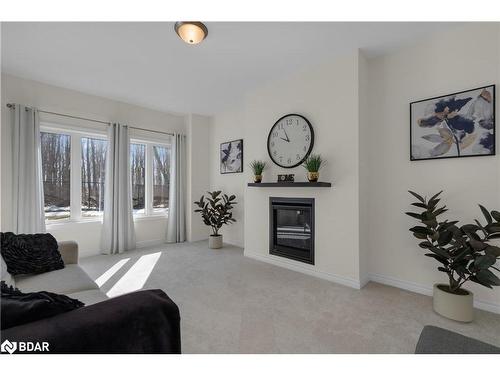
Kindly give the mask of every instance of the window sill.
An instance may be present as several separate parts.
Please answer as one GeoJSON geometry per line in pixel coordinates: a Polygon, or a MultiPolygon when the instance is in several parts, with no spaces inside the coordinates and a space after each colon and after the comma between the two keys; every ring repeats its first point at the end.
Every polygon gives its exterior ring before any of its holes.
{"type": "Polygon", "coordinates": [[[90,223],[101,223],[102,225],[102,217],[97,217],[99,218],[93,218],[73,220],[72,219],[57,221],[59,222],[47,222],[45,223],[47,228],[54,228],[62,226],[75,224],[90,223]]]}
{"type": "MultiPolygon", "coordinates": [[[[74,220],[69,219],[67,220],[63,220],[56,222],[46,222],[46,228],[55,228],[63,226],[77,224],[94,223],[98,223],[102,224],[103,221],[101,216],[101,218],[93,218],[74,220]]],[[[134,222],[139,221],[148,221],[152,220],[156,221],[161,220],[168,220],[168,214],[164,214],[142,215],[137,215],[133,217],[134,222]]]]}
{"type": "Polygon", "coordinates": [[[164,220],[168,219],[168,214],[155,214],[151,215],[138,215],[133,217],[133,220],[135,221],[139,221],[158,220],[164,220]]]}

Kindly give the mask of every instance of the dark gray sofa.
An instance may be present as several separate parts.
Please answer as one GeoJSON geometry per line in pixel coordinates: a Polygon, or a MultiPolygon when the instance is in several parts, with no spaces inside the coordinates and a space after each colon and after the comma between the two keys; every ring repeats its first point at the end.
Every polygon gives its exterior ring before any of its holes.
{"type": "Polygon", "coordinates": [[[500,348],[494,346],[472,338],[438,327],[428,325],[423,328],[415,350],[415,354],[500,354],[500,348]]]}

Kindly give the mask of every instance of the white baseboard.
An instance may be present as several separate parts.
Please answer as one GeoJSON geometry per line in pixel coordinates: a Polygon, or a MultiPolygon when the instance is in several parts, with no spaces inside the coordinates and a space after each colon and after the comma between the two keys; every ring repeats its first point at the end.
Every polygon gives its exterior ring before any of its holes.
{"type": "Polygon", "coordinates": [[[152,240],[137,241],[136,246],[137,249],[160,245],[165,243],[165,240],[161,239],[156,239],[152,240]]]}
{"type": "Polygon", "coordinates": [[[284,258],[280,258],[269,255],[264,255],[246,251],[245,250],[244,255],[250,258],[254,259],[285,268],[313,276],[330,281],[353,288],[357,289],[361,288],[360,282],[357,280],[321,271],[300,265],[293,261],[289,261],[284,258]]]}
{"type": "MultiPolygon", "coordinates": [[[[432,288],[421,284],[410,282],[395,278],[378,274],[370,274],[369,277],[370,280],[378,283],[391,286],[410,291],[428,296],[432,296],[433,292],[432,288]]],[[[474,306],[475,308],[495,313],[500,314],[500,304],[498,304],[477,300],[475,297],[474,302],[474,306]]]]}
{"type": "MultiPolygon", "coordinates": [[[[303,266],[293,261],[281,258],[245,251],[244,255],[251,258],[271,264],[320,278],[353,288],[359,289],[371,281],[390,286],[429,296],[433,294],[432,288],[424,285],[395,278],[383,275],[370,273],[369,275],[361,280],[352,279],[303,266]]],[[[500,304],[498,304],[474,299],[474,306],[478,309],[500,314],[500,304]]]]}

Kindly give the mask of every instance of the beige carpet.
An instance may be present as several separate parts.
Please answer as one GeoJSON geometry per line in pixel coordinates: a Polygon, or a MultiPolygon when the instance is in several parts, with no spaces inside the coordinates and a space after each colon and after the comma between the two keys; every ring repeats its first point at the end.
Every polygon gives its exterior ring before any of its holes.
{"type": "Polygon", "coordinates": [[[101,283],[104,291],[119,294],[141,288],[161,288],[179,305],[182,322],[182,349],[184,353],[412,353],[424,324],[431,324],[452,330],[500,346],[500,315],[477,310],[475,322],[468,324],[457,323],[436,315],[432,310],[432,298],[371,282],[360,291],[244,257],[242,249],[229,246],[221,250],[208,250],[206,241],[191,244],[167,245],[112,256],[102,255],[82,259],[81,264],[90,275],[101,283]]]}

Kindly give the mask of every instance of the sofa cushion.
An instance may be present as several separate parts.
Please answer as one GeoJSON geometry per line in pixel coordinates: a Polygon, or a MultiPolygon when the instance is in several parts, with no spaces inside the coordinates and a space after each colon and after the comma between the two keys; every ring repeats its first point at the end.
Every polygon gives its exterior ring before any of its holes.
{"type": "Polygon", "coordinates": [[[14,276],[26,274],[35,274],[47,272],[64,268],[64,263],[61,256],[56,239],[51,235],[47,233],[33,234],[15,234],[10,231],[5,233],[0,233],[0,241],[3,259],[7,265],[8,272],[14,276]]]}
{"type": "Polygon", "coordinates": [[[2,330],[12,327],[43,319],[80,308],[84,305],[81,301],[69,297],[64,295],[43,291],[30,293],[24,293],[2,281],[1,283],[1,314],[0,325],[2,330]]]}
{"type": "Polygon", "coordinates": [[[91,290],[87,290],[68,294],[68,297],[82,301],[87,306],[100,302],[104,301],[108,299],[107,295],[101,291],[97,289],[93,289],[91,290]]]}
{"type": "Polygon", "coordinates": [[[5,282],[7,285],[14,286],[15,288],[15,283],[14,279],[11,274],[7,271],[7,266],[2,256],[0,256],[1,265],[0,274],[0,280],[5,282]]]}
{"type": "Polygon", "coordinates": [[[86,274],[84,270],[77,265],[67,265],[66,267],[60,270],[34,275],[27,275],[19,276],[15,278],[16,287],[23,292],[38,291],[47,291],[57,293],[68,294],[91,289],[98,289],[97,284],[86,274]]]}

